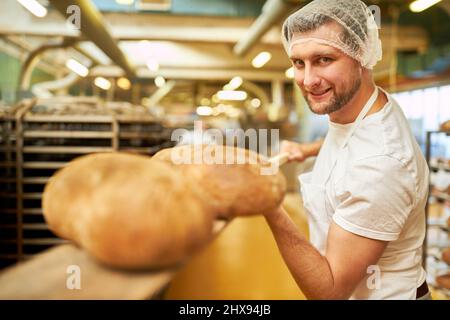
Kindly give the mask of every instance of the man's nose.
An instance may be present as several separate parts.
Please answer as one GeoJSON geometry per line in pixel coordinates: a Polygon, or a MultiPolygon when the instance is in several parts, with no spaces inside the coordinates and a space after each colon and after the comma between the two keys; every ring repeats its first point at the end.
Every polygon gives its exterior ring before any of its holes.
{"type": "Polygon", "coordinates": [[[309,65],[306,65],[304,69],[304,72],[303,85],[306,89],[310,89],[317,86],[320,82],[320,77],[317,75],[316,70],[309,65]]]}

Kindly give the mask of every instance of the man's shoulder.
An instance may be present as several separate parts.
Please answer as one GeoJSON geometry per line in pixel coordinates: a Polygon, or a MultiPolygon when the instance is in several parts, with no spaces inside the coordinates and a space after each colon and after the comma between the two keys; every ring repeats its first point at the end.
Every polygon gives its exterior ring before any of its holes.
{"type": "Polygon", "coordinates": [[[360,129],[355,135],[355,144],[358,149],[359,154],[356,158],[364,158],[382,156],[390,157],[399,161],[405,163],[415,160],[420,153],[420,148],[411,130],[408,122],[399,105],[390,97],[388,102],[384,108],[377,113],[372,115],[363,122],[360,129]]]}

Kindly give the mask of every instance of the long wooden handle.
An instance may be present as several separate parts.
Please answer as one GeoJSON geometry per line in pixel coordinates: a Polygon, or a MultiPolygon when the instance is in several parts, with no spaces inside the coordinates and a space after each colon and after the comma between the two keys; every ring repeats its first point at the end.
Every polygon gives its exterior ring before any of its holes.
{"type": "Polygon", "coordinates": [[[277,163],[279,167],[288,162],[289,157],[290,153],[288,152],[283,152],[273,157],[268,160],[271,163],[277,163]]]}

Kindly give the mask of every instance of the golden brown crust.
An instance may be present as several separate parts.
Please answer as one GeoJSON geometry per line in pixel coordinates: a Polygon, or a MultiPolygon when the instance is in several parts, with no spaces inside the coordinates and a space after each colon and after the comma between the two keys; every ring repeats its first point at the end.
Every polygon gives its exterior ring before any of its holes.
{"type": "MultiPolygon", "coordinates": [[[[286,188],[285,178],[280,172],[272,175],[262,175],[261,169],[269,166],[265,158],[251,151],[231,147],[213,146],[200,146],[200,153],[207,152],[213,157],[208,164],[174,164],[171,157],[174,153],[179,155],[193,150],[191,145],[161,151],[152,158],[127,153],[102,153],[86,155],[73,160],[51,178],[45,188],[43,196],[43,212],[50,229],[59,237],[69,239],[84,248],[100,261],[110,266],[131,269],[155,268],[172,265],[183,261],[211,239],[213,220],[220,216],[227,217],[266,214],[281,204],[286,188]],[[232,161],[226,165],[226,153],[242,157],[241,162],[232,161]]],[[[188,163],[196,157],[193,153],[189,156],[188,163]]]]}
{"type": "Polygon", "coordinates": [[[154,155],[153,159],[166,161],[176,167],[181,167],[185,174],[195,180],[204,190],[205,197],[209,203],[213,204],[220,216],[230,217],[266,214],[275,209],[281,204],[286,190],[286,181],[280,171],[275,174],[263,175],[263,168],[269,169],[269,164],[265,158],[252,151],[228,146],[197,146],[187,145],[163,150],[154,155]],[[200,162],[209,161],[210,164],[195,164],[196,160],[200,162]],[[231,159],[228,165],[227,159],[231,159]]]}
{"type": "Polygon", "coordinates": [[[446,248],[448,249],[443,250],[442,255],[442,260],[448,264],[450,265],[450,248],[446,248]]]}
{"type": "Polygon", "coordinates": [[[178,170],[163,162],[149,161],[149,157],[117,153],[90,155],[78,158],[51,178],[44,191],[43,202],[44,216],[51,229],[60,237],[70,239],[82,246],[99,260],[111,266],[134,269],[172,265],[181,261],[210,239],[214,214],[200,198],[200,191],[187,179],[181,179],[178,170]]]}
{"type": "Polygon", "coordinates": [[[436,277],[436,283],[437,283],[439,287],[444,288],[450,290],[450,274],[445,274],[447,275],[441,275],[436,277]]]}

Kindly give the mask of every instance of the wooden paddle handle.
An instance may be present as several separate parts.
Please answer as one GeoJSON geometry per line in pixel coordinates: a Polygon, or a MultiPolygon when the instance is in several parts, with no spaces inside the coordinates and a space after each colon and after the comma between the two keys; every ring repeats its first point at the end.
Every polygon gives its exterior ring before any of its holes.
{"type": "Polygon", "coordinates": [[[271,163],[278,163],[278,165],[279,167],[288,162],[289,157],[290,153],[288,152],[283,152],[273,157],[268,160],[271,163]]]}

